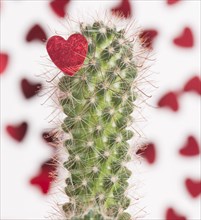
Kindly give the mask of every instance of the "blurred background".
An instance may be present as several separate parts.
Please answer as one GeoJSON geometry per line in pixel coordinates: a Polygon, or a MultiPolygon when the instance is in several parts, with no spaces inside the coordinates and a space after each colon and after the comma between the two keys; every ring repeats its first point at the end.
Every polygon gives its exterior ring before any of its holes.
{"type": "Polygon", "coordinates": [[[54,171],[55,167],[51,165],[55,154],[55,148],[52,143],[52,138],[49,132],[54,125],[50,124],[51,102],[46,102],[40,92],[46,87],[43,73],[47,64],[47,56],[45,45],[48,38],[56,33],[69,33],[66,28],[68,21],[68,14],[76,18],[81,13],[83,17],[95,14],[100,10],[106,10],[114,16],[119,12],[123,14],[126,19],[135,19],[138,26],[142,29],[141,38],[145,42],[144,47],[151,51],[152,64],[149,70],[154,79],[151,83],[154,84],[152,98],[147,100],[147,106],[143,110],[143,114],[146,119],[143,123],[139,123],[140,129],[144,135],[147,148],[136,153],[143,157],[140,161],[141,181],[138,187],[140,200],[138,205],[140,210],[139,219],[152,220],[200,220],[201,179],[200,172],[200,100],[201,90],[200,67],[200,0],[158,0],[154,1],[132,0],[85,1],[71,0],[0,0],[1,27],[0,70],[1,88],[1,219],[45,219],[51,211],[51,196],[55,194],[54,183],[56,177],[49,175],[54,171]]]}

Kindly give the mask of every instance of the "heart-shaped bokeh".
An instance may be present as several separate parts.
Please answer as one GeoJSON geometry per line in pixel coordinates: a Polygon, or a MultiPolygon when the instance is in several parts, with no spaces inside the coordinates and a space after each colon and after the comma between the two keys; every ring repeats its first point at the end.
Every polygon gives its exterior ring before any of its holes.
{"type": "Polygon", "coordinates": [[[180,214],[171,207],[167,209],[166,214],[166,218],[164,219],[169,220],[184,220],[188,219],[184,216],[180,214]]]}
{"type": "Polygon", "coordinates": [[[177,111],[179,110],[179,106],[178,97],[177,98],[178,94],[175,92],[171,91],[167,93],[160,98],[157,104],[158,104],[158,106],[162,108],[163,107],[165,107],[171,109],[171,110],[176,112],[177,111]]]}
{"type": "Polygon", "coordinates": [[[49,39],[46,46],[47,50],[48,53],[53,62],[63,73],[71,76],[75,74],[80,68],[83,64],[87,54],[88,48],[88,44],[86,38],[82,35],[78,33],[72,35],[66,40],[59,36],[54,36],[49,39]]]}
{"type": "Polygon", "coordinates": [[[47,40],[47,36],[45,32],[42,27],[38,24],[35,24],[28,32],[26,36],[26,40],[27,42],[38,41],[45,42],[47,40]]]}
{"type": "Polygon", "coordinates": [[[201,95],[201,78],[198,76],[194,76],[188,80],[184,86],[183,91],[186,92],[193,92],[199,94],[197,95],[201,95]]]}
{"type": "Polygon", "coordinates": [[[49,191],[51,187],[52,183],[55,179],[57,174],[56,169],[57,168],[56,164],[54,160],[56,158],[53,158],[47,161],[42,164],[38,173],[38,174],[30,179],[30,184],[35,186],[39,188],[43,194],[47,194],[49,191]]]}
{"type": "Polygon", "coordinates": [[[7,125],[6,128],[7,133],[15,140],[19,142],[21,142],[24,138],[27,132],[28,126],[29,125],[25,122],[22,122],[22,123],[15,125],[7,125]]]}
{"type": "Polygon", "coordinates": [[[50,6],[51,8],[58,17],[64,18],[66,14],[66,8],[68,4],[70,1],[71,0],[54,0],[50,2],[50,6]]]}
{"type": "Polygon", "coordinates": [[[199,155],[200,151],[199,149],[199,145],[195,137],[193,136],[189,136],[186,141],[186,142],[183,147],[179,150],[179,153],[183,156],[189,156],[187,157],[195,156],[199,155]]]}
{"type": "Polygon", "coordinates": [[[34,96],[41,90],[42,84],[40,83],[34,83],[25,78],[24,77],[21,81],[21,87],[23,94],[24,95],[26,99],[28,99],[34,96]]]}
{"type": "Polygon", "coordinates": [[[146,29],[142,31],[139,35],[140,41],[141,39],[142,46],[148,49],[153,49],[153,42],[157,35],[158,35],[158,31],[155,29],[146,29]]]}
{"type": "Polygon", "coordinates": [[[185,183],[186,188],[188,192],[191,196],[191,197],[195,198],[201,195],[201,180],[194,179],[190,178],[186,178],[185,183]]]}
{"type": "Polygon", "coordinates": [[[118,16],[128,18],[130,17],[132,13],[131,4],[129,0],[121,0],[120,4],[115,7],[111,9],[112,14],[118,16]]]}
{"type": "Polygon", "coordinates": [[[181,47],[186,48],[190,48],[194,46],[194,39],[193,34],[191,28],[187,27],[185,27],[179,35],[180,36],[178,36],[173,39],[173,43],[178,46],[181,47]]]}
{"type": "Polygon", "coordinates": [[[2,74],[5,70],[6,68],[8,63],[9,57],[7,53],[0,53],[0,74],[2,74]]]}
{"type": "Polygon", "coordinates": [[[170,5],[172,5],[179,2],[181,0],[167,0],[167,4],[170,5]]]}
{"type": "Polygon", "coordinates": [[[156,158],[156,149],[155,144],[151,143],[148,143],[144,145],[135,153],[142,156],[149,164],[153,164],[155,162],[156,158]]]}

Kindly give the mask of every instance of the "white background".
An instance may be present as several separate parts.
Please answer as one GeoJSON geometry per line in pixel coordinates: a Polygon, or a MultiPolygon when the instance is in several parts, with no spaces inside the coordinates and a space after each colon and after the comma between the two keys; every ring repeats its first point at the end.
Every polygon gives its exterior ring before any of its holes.
{"type": "MultiPolygon", "coordinates": [[[[44,71],[43,65],[46,61],[45,45],[25,42],[26,33],[33,24],[40,23],[51,37],[56,31],[65,30],[63,26],[66,21],[55,16],[48,5],[48,1],[8,1],[4,0],[1,12],[1,50],[6,51],[12,54],[9,67],[6,72],[1,78],[1,130],[2,134],[1,147],[1,219],[43,219],[47,216],[50,209],[50,195],[43,196],[37,188],[30,186],[29,181],[38,171],[41,164],[52,155],[51,149],[41,140],[41,132],[46,128],[51,126],[46,118],[52,110],[46,105],[40,105],[44,101],[37,97],[28,101],[23,98],[20,88],[20,81],[23,76],[37,81],[37,76],[44,71]],[[19,144],[12,140],[7,134],[4,129],[7,124],[17,123],[25,120],[30,124],[26,139],[19,144]]],[[[156,143],[157,149],[157,161],[152,166],[142,165],[142,181],[139,187],[142,194],[142,198],[139,204],[148,214],[143,218],[147,220],[155,219],[160,220],[164,218],[166,208],[172,206],[191,220],[200,220],[200,198],[192,199],[187,192],[183,184],[185,177],[200,178],[200,161],[198,157],[191,159],[179,157],[178,151],[189,134],[193,134],[200,141],[200,97],[193,94],[186,94],[180,99],[181,106],[180,111],[176,113],[166,110],[148,107],[142,112],[148,120],[140,125],[147,139],[156,143]]],[[[154,49],[154,62],[150,70],[155,72],[154,79],[156,84],[159,88],[153,94],[153,98],[149,100],[149,104],[155,106],[158,99],[167,91],[180,89],[191,75],[200,74],[200,1],[183,1],[170,7],[163,1],[132,1],[133,14],[138,24],[144,28],[156,28],[159,32],[154,49]],[[190,26],[193,30],[195,41],[195,47],[191,49],[184,49],[176,48],[172,43],[172,39],[179,34],[184,26],[190,26]]],[[[73,1],[68,8],[69,13],[76,17],[79,12],[85,15],[104,8],[109,9],[116,5],[118,1],[73,1]]],[[[50,193],[54,194],[54,188],[50,193]]]]}

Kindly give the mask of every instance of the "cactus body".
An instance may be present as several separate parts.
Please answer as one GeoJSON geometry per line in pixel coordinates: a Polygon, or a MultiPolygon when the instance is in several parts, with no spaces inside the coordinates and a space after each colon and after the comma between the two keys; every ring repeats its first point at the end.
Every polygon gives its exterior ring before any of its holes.
{"type": "Polygon", "coordinates": [[[64,167],[69,171],[70,175],[66,180],[65,192],[70,200],[62,206],[66,219],[79,220],[108,220],[112,219],[123,220],[131,219],[131,216],[125,211],[130,204],[130,199],[126,197],[125,192],[128,186],[127,181],[131,174],[125,164],[131,159],[128,153],[129,145],[127,141],[131,139],[133,135],[132,131],[128,129],[132,122],[131,112],[133,112],[136,95],[133,90],[133,83],[137,75],[137,69],[133,54],[133,44],[130,40],[126,38],[124,29],[117,30],[117,27],[109,27],[101,21],[97,21],[91,24],[80,24],[80,33],[88,40],[88,49],[87,56],[82,67],[76,73],[74,76],[62,76],[59,80],[58,87],[61,95],[59,101],[66,116],[61,126],[64,132],[68,134],[68,138],[64,142],[64,146],[69,155],[68,160],[64,162],[64,167]]]}

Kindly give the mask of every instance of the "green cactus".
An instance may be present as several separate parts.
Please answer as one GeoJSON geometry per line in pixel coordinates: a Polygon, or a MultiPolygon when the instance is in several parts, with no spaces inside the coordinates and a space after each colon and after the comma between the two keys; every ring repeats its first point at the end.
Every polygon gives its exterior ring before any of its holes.
{"type": "Polygon", "coordinates": [[[128,220],[132,218],[126,211],[130,204],[130,199],[126,197],[125,192],[128,187],[128,179],[131,175],[131,171],[124,165],[131,160],[128,151],[130,147],[127,141],[131,139],[134,135],[133,131],[128,129],[132,122],[131,114],[134,109],[134,102],[137,96],[133,89],[135,80],[138,73],[136,61],[134,59],[133,49],[134,43],[126,37],[124,28],[119,30],[115,26],[111,28],[101,21],[97,21],[91,24],[80,24],[80,32],[88,41],[88,51],[87,56],[82,67],[74,76],[63,75],[59,80],[58,87],[61,94],[59,101],[66,116],[61,126],[63,131],[69,135],[64,142],[64,146],[69,155],[68,160],[64,162],[64,167],[69,171],[70,175],[66,180],[65,192],[69,199],[63,206],[66,219],[77,220],[108,220],[112,219],[123,220],[128,220]]]}

